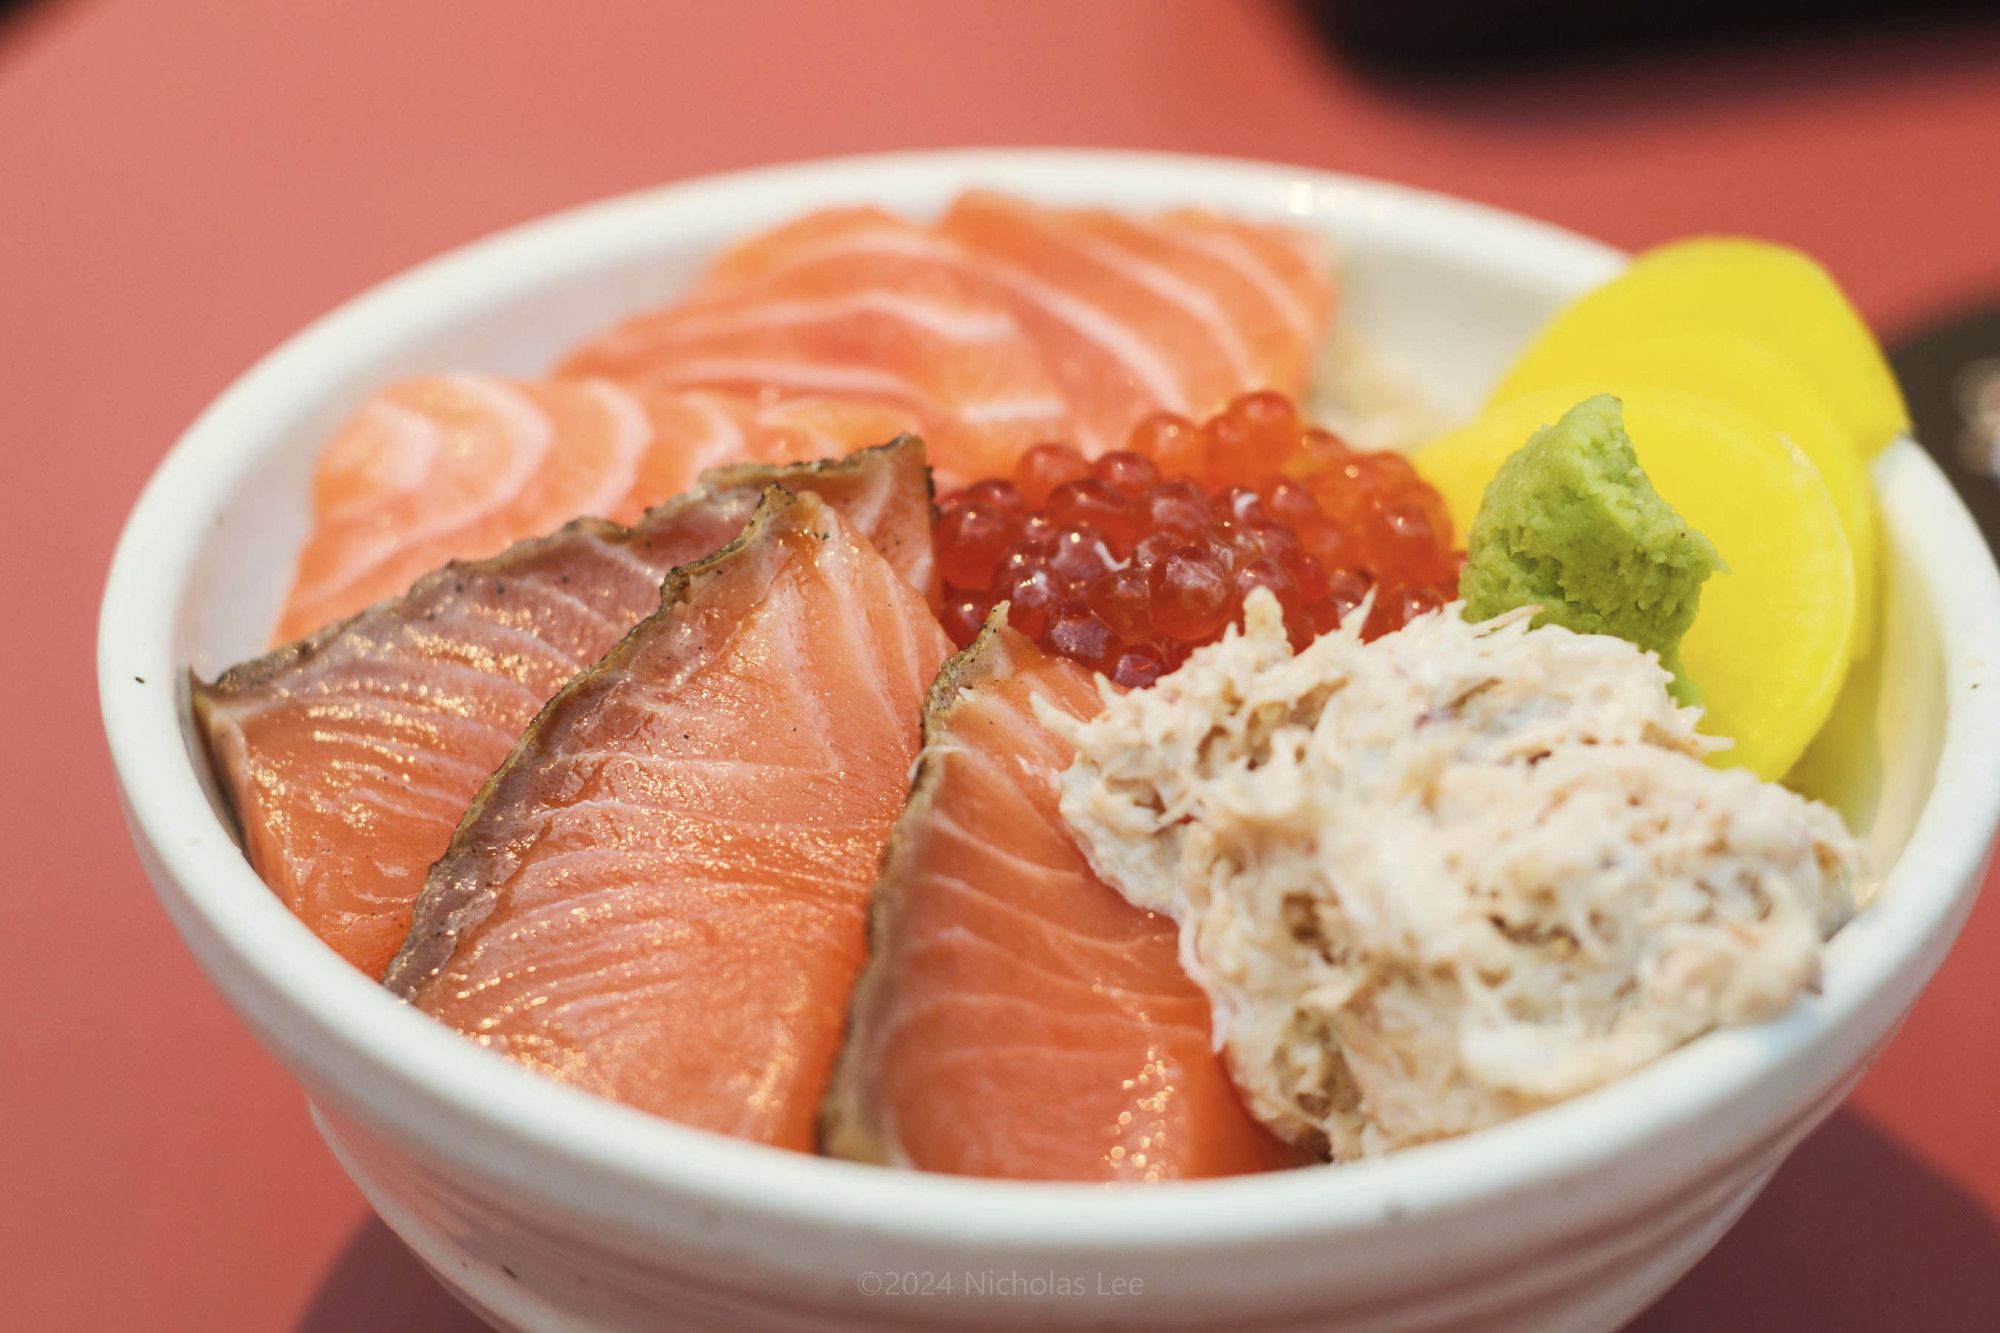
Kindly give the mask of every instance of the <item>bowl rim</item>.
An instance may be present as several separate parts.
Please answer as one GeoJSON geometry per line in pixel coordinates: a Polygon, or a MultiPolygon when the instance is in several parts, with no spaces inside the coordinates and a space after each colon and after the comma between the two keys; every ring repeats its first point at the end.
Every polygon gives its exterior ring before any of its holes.
{"type": "Polygon", "coordinates": [[[1413,238],[1477,246],[1581,286],[1615,267],[1619,252],[1546,224],[1441,194],[1308,168],[1185,155],[1073,149],[972,149],[834,158],[716,175],[627,194],[527,222],[431,259],[338,306],[245,371],[179,438],[144,488],[116,547],[101,609],[97,663],[103,720],[128,821],[166,907],[204,968],[254,1028],[285,1028],[339,1084],[373,1127],[410,1136],[425,1154],[480,1172],[497,1144],[553,1169],[520,1176],[524,1188],[561,1205],[641,1227],[665,1204],[698,1200],[735,1210],[914,1240],[947,1236],[987,1247],[1063,1245],[1080,1251],[1342,1231],[1458,1209],[1579,1173],[1688,1128],[1807,1055],[1910,968],[1932,969],[1971,905],[2000,806],[2000,582],[1990,552],[1951,486],[1913,441],[1898,441],[1874,465],[1878,495],[1913,571],[1935,605],[1945,675],[1943,737],[1933,788],[1875,904],[1829,945],[1824,988],[1769,1024],[1713,1032],[1600,1089],[1479,1133],[1359,1163],[1144,1189],[984,1180],[874,1168],[765,1148],[661,1120],[537,1076],[427,1020],[327,950],[261,883],[212,809],[183,740],[183,664],[172,657],[184,588],[219,501],[278,440],[268,429],[290,395],[342,367],[366,365],[379,342],[446,309],[556,282],[591,248],[657,245],[692,218],[723,218],[753,199],[771,207],[926,188],[945,177],[1067,198],[1136,192],[1260,198],[1266,212],[1358,207],[1389,216],[1413,238]]]}

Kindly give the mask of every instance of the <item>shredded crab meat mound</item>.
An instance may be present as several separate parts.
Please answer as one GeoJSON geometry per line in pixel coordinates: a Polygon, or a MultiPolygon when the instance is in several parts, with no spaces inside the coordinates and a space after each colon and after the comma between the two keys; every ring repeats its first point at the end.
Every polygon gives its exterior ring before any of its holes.
{"type": "Polygon", "coordinates": [[[1468,625],[1455,605],[1364,646],[1357,617],[1293,655],[1275,601],[1256,593],[1244,625],[1150,689],[1113,696],[1093,722],[1047,717],[1078,749],[1060,803],[1099,874],[1134,902],[1177,920],[1184,964],[1214,1000],[1218,1040],[1252,1111],[1282,1135],[1349,1159],[1469,1131],[1596,1087],[1717,1026],[1766,1020],[1817,985],[1822,941],[1852,915],[1863,878],[1862,850],[1833,810],[1743,772],[1702,762],[1719,743],[1695,733],[1700,711],[1675,706],[1658,660],[1619,639],[1527,624],[1535,608],[1468,625]]]}

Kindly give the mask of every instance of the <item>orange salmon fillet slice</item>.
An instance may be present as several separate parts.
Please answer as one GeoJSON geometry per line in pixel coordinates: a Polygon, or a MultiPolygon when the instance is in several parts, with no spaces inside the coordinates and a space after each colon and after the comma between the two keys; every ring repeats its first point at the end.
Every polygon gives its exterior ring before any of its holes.
{"type": "Polygon", "coordinates": [[[563,365],[564,373],[605,377],[660,388],[710,387],[751,394],[825,394],[882,403],[914,413],[944,486],[1008,471],[1014,457],[1036,442],[1067,437],[1071,421],[1064,398],[1003,297],[963,274],[961,253],[927,228],[869,207],[820,212],[749,241],[719,258],[700,287],[685,302],[637,317],[577,350],[563,365]]]}
{"type": "Polygon", "coordinates": [[[583,515],[630,524],[647,508],[682,492],[709,466],[746,461],[782,463],[837,455],[894,438],[917,425],[914,415],[884,404],[810,399],[774,406],[723,393],[658,393],[597,379],[521,381],[478,375],[438,375],[403,381],[373,396],[324,449],[314,476],[313,523],[272,642],[288,642],[409,588],[415,580],[449,560],[482,558],[583,515]]]}
{"type": "Polygon", "coordinates": [[[951,486],[1008,472],[1020,451],[1041,440],[1068,438],[1093,455],[1118,447],[1142,417],[1159,409],[1204,417],[1241,392],[1270,387],[1297,397],[1306,387],[1317,343],[1332,315],[1336,286],[1330,244],[1313,232],[1186,209],[1140,218],[1103,210],[1051,208],[985,189],[963,194],[933,226],[868,207],[823,209],[726,250],[684,303],[638,316],[574,352],[565,370],[653,385],[706,384],[778,394],[834,393],[896,404],[920,415],[941,482],[951,486]]]}
{"type": "Polygon", "coordinates": [[[1158,409],[1203,418],[1240,393],[1269,387],[1296,397],[1305,388],[1315,347],[1331,315],[1334,289],[1330,247],[1320,238],[1270,225],[1231,223],[1192,209],[1147,219],[1100,210],[1051,208],[991,191],[973,190],[960,197],[945,214],[937,230],[962,248],[971,267],[1004,295],[1062,385],[1083,451],[1092,455],[1119,447],[1142,417],[1158,409]]]}
{"type": "Polygon", "coordinates": [[[930,692],[919,773],[875,887],[868,966],[856,990],[847,1040],[821,1119],[826,1151],[854,1159],[965,1175],[1089,1181],[1151,1181],[1256,1172],[1306,1160],[1248,1116],[1212,1040],[1209,1002],[1180,967],[1175,923],[1134,906],[1094,876],[1058,809],[1058,776],[1073,754],[1034,714],[1035,699],[1081,719],[1102,707],[1088,672],[996,622],[945,668],[930,692]]]}
{"type": "Polygon", "coordinates": [[[235,814],[250,863],[295,914],[354,965],[377,977],[403,942],[426,868],[444,852],[467,806],[547,700],[660,605],[661,583],[672,569],[710,554],[737,536],[770,483],[818,493],[876,545],[910,587],[928,590],[932,579],[929,490],[921,443],[907,438],[831,465],[745,466],[709,473],[700,489],[646,514],[633,529],[591,519],[513,547],[491,560],[436,570],[403,596],[193,688],[195,711],[218,783],[235,814]]]}
{"type": "Polygon", "coordinates": [[[670,577],[661,608],[549,703],[475,801],[418,899],[409,939],[384,976],[390,989],[481,1044],[574,1085],[683,1123],[800,1151],[813,1150],[815,1119],[863,953],[867,897],[917,749],[921,699],[950,645],[925,602],[858,531],[815,495],[772,489],[736,543],[670,577]]]}

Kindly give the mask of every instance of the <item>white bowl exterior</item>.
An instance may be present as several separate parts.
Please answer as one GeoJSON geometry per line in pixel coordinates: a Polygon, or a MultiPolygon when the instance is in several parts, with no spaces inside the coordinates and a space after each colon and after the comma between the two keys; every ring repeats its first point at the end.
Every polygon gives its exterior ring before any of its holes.
{"type": "Polygon", "coordinates": [[[312,448],[364,392],[394,375],[451,366],[529,373],[617,314],[667,296],[730,237],[830,202],[866,200],[922,212],[974,181],[1053,199],[1143,209],[1191,202],[1328,226],[1349,258],[1344,317],[1396,361],[1441,373],[1426,385],[1447,408],[1467,409],[1552,307],[1617,266],[1613,251],[1518,218],[1415,192],[1290,168],[1127,154],[996,152],[915,155],[814,164],[670,187],[566,214],[447,255],[341,308],[249,371],[188,431],[147,489],[121,541],[104,607],[99,663],[105,720],[136,846],[171,915],[207,973],[307,1090],[327,1138],[376,1208],[445,1280],[494,1321],[528,1329],[763,1327],[1108,1326],[1616,1328],[1712,1245],[1788,1150],[1844,1096],[1939,963],[1971,905],[2000,805],[2000,581],[1978,532],[1926,455],[1906,441],[1878,459],[1876,478],[1893,558],[1881,706],[1869,742],[1882,753],[1881,792],[1866,798],[1884,850],[1899,851],[1878,902],[1831,944],[1824,990],[1772,1024],[1713,1034],[1609,1088],[1473,1137],[1355,1165],[1134,1192],[1001,1184],[888,1172],[778,1153],[662,1122],[540,1079],[466,1043],[390,998],[324,948],[263,888],[214,813],[186,741],[180,672],[214,667],[259,647],[301,532],[312,448]],[[871,1295],[867,1275],[953,1274],[950,1297],[871,1295]]]}

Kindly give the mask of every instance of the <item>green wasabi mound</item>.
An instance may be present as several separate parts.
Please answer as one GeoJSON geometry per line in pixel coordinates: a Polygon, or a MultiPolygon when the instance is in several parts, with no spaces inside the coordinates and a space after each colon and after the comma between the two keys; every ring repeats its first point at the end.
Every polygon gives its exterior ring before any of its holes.
{"type": "Polygon", "coordinates": [[[1675,677],[1675,695],[1685,703],[1698,700],[1682,673],[1677,646],[1697,615],[1702,583],[1723,564],[1711,542],[1687,523],[1655,490],[1639,465],[1616,397],[1600,394],[1577,404],[1508,457],[1488,485],[1468,535],[1468,554],[1459,585],[1467,621],[1480,621],[1521,606],[1540,605],[1536,624],[1553,623],[1577,632],[1617,636],[1654,652],[1675,677]]]}

